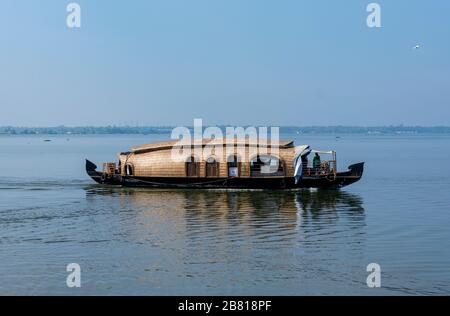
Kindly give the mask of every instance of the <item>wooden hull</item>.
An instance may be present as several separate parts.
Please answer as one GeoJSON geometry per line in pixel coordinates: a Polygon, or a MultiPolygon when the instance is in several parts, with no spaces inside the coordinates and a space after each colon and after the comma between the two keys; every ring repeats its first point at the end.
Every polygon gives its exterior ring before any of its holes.
{"type": "Polygon", "coordinates": [[[242,177],[215,178],[199,177],[150,177],[134,176],[108,175],[104,173],[96,171],[96,165],[87,160],[86,163],[86,170],[89,176],[95,181],[100,184],[111,185],[118,185],[128,187],[176,188],[189,189],[256,189],[279,190],[305,188],[338,189],[353,183],[359,181],[363,174],[364,162],[350,166],[348,171],[339,173],[334,176],[328,176],[304,177],[296,184],[294,177],[264,177],[260,178],[242,177]]]}

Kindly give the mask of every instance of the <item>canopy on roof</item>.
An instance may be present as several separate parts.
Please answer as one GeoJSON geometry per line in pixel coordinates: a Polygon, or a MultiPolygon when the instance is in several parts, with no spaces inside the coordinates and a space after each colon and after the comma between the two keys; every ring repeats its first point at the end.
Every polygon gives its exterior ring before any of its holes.
{"type": "Polygon", "coordinates": [[[329,154],[331,155],[335,152],[333,151],[325,151],[314,150],[310,151],[313,153],[324,154],[329,154]]]}

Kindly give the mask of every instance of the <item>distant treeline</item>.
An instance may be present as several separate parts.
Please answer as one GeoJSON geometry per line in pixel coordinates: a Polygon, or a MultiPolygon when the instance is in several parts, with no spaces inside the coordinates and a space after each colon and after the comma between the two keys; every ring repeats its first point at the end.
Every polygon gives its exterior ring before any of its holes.
{"type": "MultiPolygon", "coordinates": [[[[50,127],[15,127],[8,126],[4,127],[0,127],[0,134],[13,135],[67,135],[71,134],[78,135],[107,134],[168,134],[172,132],[173,127],[152,127],[114,126],[96,127],[92,126],[82,127],[68,127],[64,126],[50,127]]],[[[450,134],[450,126],[436,126],[434,127],[408,126],[399,125],[397,126],[366,127],[350,126],[310,126],[306,127],[294,126],[285,126],[280,128],[280,133],[307,134],[450,134]]],[[[223,130],[225,130],[225,126],[222,126],[223,130]]]]}
{"type": "Polygon", "coordinates": [[[112,126],[96,127],[92,126],[78,127],[59,126],[55,127],[14,127],[8,126],[6,127],[0,127],[0,134],[23,135],[33,135],[37,134],[56,135],[64,135],[71,134],[80,135],[103,134],[162,134],[169,133],[172,129],[172,127],[148,127],[112,126]]]}

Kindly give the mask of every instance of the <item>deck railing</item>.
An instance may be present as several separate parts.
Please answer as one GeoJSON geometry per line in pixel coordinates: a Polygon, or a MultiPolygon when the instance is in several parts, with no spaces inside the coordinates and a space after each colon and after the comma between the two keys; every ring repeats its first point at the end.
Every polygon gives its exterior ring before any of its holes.
{"type": "Polygon", "coordinates": [[[334,160],[326,160],[321,162],[319,167],[314,167],[312,163],[308,163],[308,165],[304,166],[303,167],[303,175],[306,176],[323,176],[334,175],[335,177],[337,170],[337,162],[334,160]]]}
{"type": "Polygon", "coordinates": [[[114,162],[110,162],[108,163],[104,163],[103,166],[103,172],[106,174],[110,175],[114,175],[116,172],[116,164],[114,162]]]}

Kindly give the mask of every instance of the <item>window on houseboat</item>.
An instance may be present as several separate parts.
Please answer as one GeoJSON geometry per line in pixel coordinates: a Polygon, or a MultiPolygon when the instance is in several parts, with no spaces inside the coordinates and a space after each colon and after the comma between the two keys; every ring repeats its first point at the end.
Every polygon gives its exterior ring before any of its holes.
{"type": "Polygon", "coordinates": [[[186,173],[188,177],[195,177],[199,175],[199,163],[195,161],[195,157],[191,156],[186,163],[186,173]]]}
{"type": "Polygon", "coordinates": [[[284,176],[284,166],[282,161],[280,161],[277,157],[268,155],[258,155],[250,161],[250,176],[253,177],[277,176],[284,176]]]}
{"type": "Polygon", "coordinates": [[[207,159],[206,164],[206,177],[218,177],[219,173],[218,162],[212,157],[211,157],[207,159]]]}
{"type": "Polygon", "coordinates": [[[228,157],[227,162],[228,176],[231,177],[238,177],[239,175],[239,166],[238,157],[235,155],[228,157]]]}

